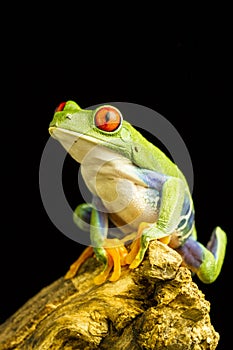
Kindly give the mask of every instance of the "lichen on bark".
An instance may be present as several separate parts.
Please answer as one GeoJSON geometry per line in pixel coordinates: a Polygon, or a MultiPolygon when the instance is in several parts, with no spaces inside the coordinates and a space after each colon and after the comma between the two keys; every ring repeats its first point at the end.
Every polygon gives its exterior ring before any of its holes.
{"type": "Polygon", "coordinates": [[[149,349],[158,350],[162,349],[175,350],[215,350],[219,340],[219,335],[211,324],[210,315],[210,304],[193,280],[190,271],[186,268],[181,266],[182,260],[177,252],[158,241],[152,241],[150,245],[144,261],[137,269],[133,270],[123,267],[120,279],[115,282],[107,282],[98,286],[93,283],[93,279],[101,271],[101,265],[93,258],[89,258],[81,268],[77,276],[70,280],[66,280],[62,277],[42,290],[24,305],[4,323],[0,327],[0,350],[28,350],[32,349],[55,350],[61,349],[68,350],[74,349],[87,350],[93,349],[130,350],[149,349]]]}

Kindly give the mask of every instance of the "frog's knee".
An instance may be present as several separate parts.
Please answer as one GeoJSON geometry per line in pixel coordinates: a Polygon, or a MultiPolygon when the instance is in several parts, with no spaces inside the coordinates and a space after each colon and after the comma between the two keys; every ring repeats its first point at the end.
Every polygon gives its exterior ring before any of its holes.
{"type": "Polygon", "coordinates": [[[207,249],[212,252],[216,260],[224,260],[225,253],[226,249],[227,239],[226,233],[219,227],[216,227],[213,231],[213,232],[209,241],[207,245],[207,249]]]}
{"type": "Polygon", "coordinates": [[[197,241],[191,236],[185,243],[182,247],[178,248],[177,251],[182,255],[185,265],[191,270],[196,273],[200,280],[204,283],[211,283],[215,281],[219,274],[221,270],[225,255],[226,245],[227,240],[225,232],[218,227],[213,231],[210,241],[208,243],[207,248],[197,241]]]}
{"type": "Polygon", "coordinates": [[[220,273],[224,260],[226,248],[227,240],[226,234],[220,227],[216,227],[213,232],[209,241],[206,248],[202,246],[203,254],[203,260],[197,272],[198,277],[205,283],[210,283],[214,282],[220,273]]]}
{"type": "Polygon", "coordinates": [[[200,266],[196,271],[196,273],[199,278],[202,282],[207,284],[215,281],[219,274],[222,266],[223,261],[217,260],[215,259],[213,255],[210,251],[203,247],[203,261],[200,265],[200,266]]]}

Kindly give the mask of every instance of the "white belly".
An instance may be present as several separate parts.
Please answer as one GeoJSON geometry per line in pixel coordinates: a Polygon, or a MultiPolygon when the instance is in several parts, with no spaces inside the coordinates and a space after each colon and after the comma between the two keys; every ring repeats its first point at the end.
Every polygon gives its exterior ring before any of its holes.
{"type": "Polygon", "coordinates": [[[140,222],[156,222],[158,217],[159,199],[160,201],[159,193],[156,189],[152,189],[147,187],[137,174],[137,167],[131,163],[128,159],[105,148],[96,146],[92,149],[82,161],[81,168],[82,175],[87,186],[91,192],[101,200],[112,220],[125,233],[131,232],[137,228],[140,222]]]}

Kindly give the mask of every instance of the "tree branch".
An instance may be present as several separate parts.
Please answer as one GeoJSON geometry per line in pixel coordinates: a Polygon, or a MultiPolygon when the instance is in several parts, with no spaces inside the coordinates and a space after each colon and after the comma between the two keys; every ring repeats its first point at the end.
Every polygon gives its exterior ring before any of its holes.
{"type": "Polygon", "coordinates": [[[159,241],[152,241],[150,245],[144,261],[137,269],[133,270],[123,267],[120,279],[113,283],[108,281],[99,286],[93,285],[93,279],[101,270],[101,266],[94,258],[90,258],[84,263],[76,277],[71,280],[66,280],[62,277],[42,290],[25,304],[0,327],[0,350],[58,349],[69,350],[73,349],[88,350],[92,349],[131,350],[147,349],[192,350],[216,349],[219,339],[219,334],[214,330],[209,317],[210,303],[206,301],[203,294],[192,280],[190,271],[181,265],[182,260],[179,254],[159,241]]]}

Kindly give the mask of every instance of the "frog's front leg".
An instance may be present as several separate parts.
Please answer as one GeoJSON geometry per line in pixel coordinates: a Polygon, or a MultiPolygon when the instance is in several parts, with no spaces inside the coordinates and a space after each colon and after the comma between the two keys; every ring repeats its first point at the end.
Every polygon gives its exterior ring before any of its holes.
{"type": "Polygon", "coordinates": [[[107,239],[108,229],[108,217],[107,213],[99,211],[93,208],[91,217],[90,236],[96,258],[103,263],[104,267],[103,271],[94,279],[94,284],[101,284],[105,282],[107,278],[112,282],[118,280],[121,274],[121,266],[125,266],[125,258],[128,253],[127,249],[121,241],[117,239],[107,239]],[[109,278],[109,275],[112,269],[113,269],[111,276],[109,278]]]}
{"type": "Polygon", "coordinates": [[[139,225],[138,232],[138,237],[131,246],[131,250],[126,259],[126,263],[130,264],[130,268],[136,268],[142,261],[150,241],[154,239],[158,239],[168,244],[170,240],[170,236],[176,227],[178,223],[184,200],[185,192],[185,184],[181,179],[177,178],[170,177],[163,185],[161,197],[161,202],[158,221],[155,223],[147,223],[143,222],[139,225]]]}
{"type": "Polygon", "coordinates": [[[181,255],[183,257],[184,265],[188,267],[192,272],[196,273],[200,280],[204,283],[211,283],[215,281],[219,274],[223,263],[226,249],[227,239],[225,232],[219,227],[216,227],[213,232],[209,241],[206,248],[196,240],[196,235],[194,234],[188,238],[182,246],[176,249],[181,255]]]}
{"type": "MultiPolygon", "coordinates": [[[[104,265],[103,271],[94,279],[95,284],[102,284],[108,277],[113,268],[113,272],[109,279],[111,281],[115,281],[120,278],[121,270],[121,266],[125,264],[124,259],[128,252],[123,243],[122,243],[117,239],[107,239],[108,229],[108,217],[107,213],[96,209],[95,205],[84,204],[77,207],[74,216],[75,221],[78,226],[85,231],[89,231],[92,245],[92,247],[87,247],[78,259],[71,266],[65,277],[66,278],[72,278],[77,272],[79,268],[87,258],[95,253],[96,258],[104,265]]],[[[95,198],[95,204],[99,201],[95,198]]]]}
{"type": "MultiPolygon", "coordinates": [[[[75,210],[73,214],[73,219],[75,223],[82,231],[89,232],[90,230],[91,215],[92,213],[93,207],[91,204],[83,203],[85,204],[80,204],[75,210]]],[[[81,266],[88,258],[92,256],[94,252],[92,246],[88,246],[82,253],[79,257],[70,267],[64,278],[66,279],[70,279],[74,277],[81,266]]]]}

